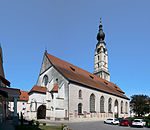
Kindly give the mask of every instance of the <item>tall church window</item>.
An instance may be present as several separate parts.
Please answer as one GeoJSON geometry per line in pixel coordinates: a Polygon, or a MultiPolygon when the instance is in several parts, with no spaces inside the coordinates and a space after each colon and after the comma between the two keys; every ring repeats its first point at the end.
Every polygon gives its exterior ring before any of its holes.
{"type": "Polygon", "coordinates": [[[37,111],[37,102],[35,100],[35,111],[37,111]]]}
{"type": "Polygon", "coordinates": [[[99,55],[98,57],[98,62],[99,60],[99,55]]]}
{"type": "Polygon", "coordinates": [[[104,54],[104,62],[106,60],[106,56],[104,54]]]}
{"type": "Polygon", "coordinates": [[[123,113],[123,101],[121,101],[121,113],[123,113]]]}
{"type": "Polygon", "coordinates": [[[82,92],[83,91],[79,90],[79,99],[83,98],[82,97],[82,92]]]}
{"type": "Polygon", "coordinates": [[[106,51],[104,47],[103,50],[104,54],[106,51]]]}
{"type": "Polygon", "coordinates": [[[78,105],[78,115],[81,115],[82,113],[82,104],[80,102],[78,105]]]}
{"type": "Polygon", "coordinates": [[[112,100],[113,99],[109,98],[108,103],[108,113],[111,113],[112,111],[112,100]]]}
{"type": "Polygon", "coordinates": [[[58,83],[58,77],[56,80],[56,83],[58,83]]]}
{"type": "Polygon", "coordinates": [[[93,94],[91,94],[90,99],[90,112],[95,112],[95,95],[93,94]]]}
{"type": "Polygon", "coordinates": [[[46,75],[44,75],[43,80],[45,87],[48,83],[48,76],[46,75]]]}
{"type": "Polygon", "coordinates": [[[51,94],[52,100],[54,97],[54,96],[52,92],[51,94]]]}
{"type": "Polygon", "coordinates": [[[30,111],[32,111],[32,108],[33,102],[31,102],[30,107],[30,111]]]}
{"type": "Polygon", "coordinates": [[[103,113],[104,113],[104,99],[103,95],[100,99],[100,112],[103,113]]]}
{"type": "Polygon", "coordinates": [[[127,115],[128,112],[128,103],[126,102],[125,107],[125,111],[127,115]]]}

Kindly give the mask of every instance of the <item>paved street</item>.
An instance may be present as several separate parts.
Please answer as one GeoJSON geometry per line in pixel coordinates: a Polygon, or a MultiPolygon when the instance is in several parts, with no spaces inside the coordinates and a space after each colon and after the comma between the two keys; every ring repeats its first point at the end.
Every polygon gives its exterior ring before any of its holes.
{"type": "MultiPolygon", "coordinates": [[[[137,128],[127,127],[115,125],[104,124],[103,121],[90,121],[86,122],[64,122],[63,123],[68,125],[70,129],[71,128],[74,130],[138,130],[136,129],[141,130],[150,130],[150,128],[137,128]]],[[[44,120],[38,120],[41,121],[48,123],[46,124],[49,125],[47,124],[51,125],[49,124],[54,125],[59,125],[63,122],[60,121],[59,122],[44,120]]]]}

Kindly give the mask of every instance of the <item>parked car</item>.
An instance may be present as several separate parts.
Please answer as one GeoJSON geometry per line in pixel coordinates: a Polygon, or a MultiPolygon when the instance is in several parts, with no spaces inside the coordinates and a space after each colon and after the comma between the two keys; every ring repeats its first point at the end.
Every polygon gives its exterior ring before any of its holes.
{"type": "Polygon", "coordinates": [[[109,124],[118,125],[119,124],[119,120],[114,118],[111,118],[104,120],[104,123],[109,124]]]}
{"type": "Polygon", "coordinates": [[[120,121],[119,122],[123,119],[125,118],[116,118],[120,121]]]}
{"type": "Polygon", "coordinates": [[[146,124],[147,123],[142,120],[144,119],[134,119],[133,123],[132,121],[132,126],[135,126],[144,127],[146,124]]]}
{"type": "Polygon", "coordinates": [[[121,120],[119,125],[122,126],[131,126],[132,125],[132,121],[128,119],[123,119],[121,120]]]}

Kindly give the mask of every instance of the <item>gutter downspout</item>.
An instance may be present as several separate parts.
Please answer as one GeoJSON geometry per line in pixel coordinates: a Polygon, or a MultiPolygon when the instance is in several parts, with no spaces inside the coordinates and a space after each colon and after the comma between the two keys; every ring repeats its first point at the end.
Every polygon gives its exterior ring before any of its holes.
{"type": "Polygon", "coordinates": [[[69,84],[71,83],[68,83],[68,121],[69,119],[69,84]]]}

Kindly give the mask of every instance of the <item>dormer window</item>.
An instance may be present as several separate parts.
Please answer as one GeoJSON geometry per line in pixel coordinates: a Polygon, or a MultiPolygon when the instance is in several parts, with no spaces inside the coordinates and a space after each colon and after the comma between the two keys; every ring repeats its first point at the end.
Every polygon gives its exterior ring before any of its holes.
{"type": "Polygon", "coordinates": [[[108,85],[108,83],[104,81],[105,84],[108,85]]]}
{"type": "Polygon", "coordinates": [[[116,88],[117,90],[117,86],[113,86],[116,88]]]}
{"type": "Polygon", "coordinates": [[[91,79],[94,79],[94,77],[90,75],[89,75],[91,79]]]}
{"type": "Polygon", "coordinates": [[[48,82],[48,76],[46,75],[44,75],[43,80],[45,86],[47,86],[48,82]]]}
{"type": "Polygon", "coordinates": [[[75,71],[75,68],[74,68],[70,66],[71,70],[74,71],[75,71]]]}

